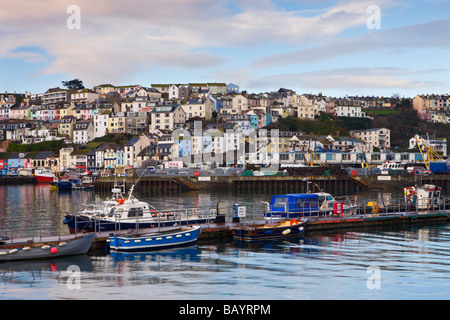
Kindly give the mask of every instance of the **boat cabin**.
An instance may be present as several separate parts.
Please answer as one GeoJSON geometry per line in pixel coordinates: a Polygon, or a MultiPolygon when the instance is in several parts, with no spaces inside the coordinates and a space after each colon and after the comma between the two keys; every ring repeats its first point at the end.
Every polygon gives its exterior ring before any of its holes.
{"type": "Polygon", "coordinates": [[[272,197],[270,204],[270,208],[272,212],[286,212],[293,213],[318,211],[319,205],[319,196],[316,194],[288,194],[286,195],[277,195],[272,197]]]}

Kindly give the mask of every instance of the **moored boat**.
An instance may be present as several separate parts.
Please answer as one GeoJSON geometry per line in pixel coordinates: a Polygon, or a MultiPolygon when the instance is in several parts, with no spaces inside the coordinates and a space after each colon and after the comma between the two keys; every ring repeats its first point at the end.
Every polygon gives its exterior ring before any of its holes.
{"type": "Polygon", "coordinates": [[[49,183],[53,182],[56,178],[55,174],[50,170],[48,169],[36,169],[35,174],[34,174],[36,179],[38,183],[49,183]]]}
{"type": "Polygon", "coordinates": [[[444,201],[441,197],[441,188],[437,186],[430,184],[426,184],[422,186],[411,186],[407,188],[404,188],[405,201],[409,206],[419,210],[424,209],[431,209],[440,206],[444,201]]]}
{"type": "Polygon", "coordinates": [[[289,220],[284,220],[280,221],[261,224],[249,224],[241,225],[233,229],[232,232],[233,238],[238,240],[251,241],[263,240],[280,239],[296,237],[303,235],[307,221],[308,220],[298,220],[293,219],[289,220]]]}
{"type": "Polygon", "coordinates": [[[15,243],[0,245],[0,262],[7,261],[38,259],[47,259],[75,255],[86,254],[90,248],[96,234],[88,234],[65,241],[53,241],[34,243],[13,244],[15,243]]]}
{"type": "Polygon", "coordinates": [[[107,240],[109,244],[110,249],[117,251],[131,252],[134,251],[141,251],[158,250],[189,245],[194,243],[197,241],[200,231],[200,226],[193,226],[165,232],[159,232],[137,236],[121,236],[115,235],[107,240]]]}
{"type": "Polygon", "coordinates": [[[110,231],[147,228],[177,226],[185,225],[202,224],[214,222],[216,218],[216,212],[206,211],[204,212],[195,208],[175,210],[158,210],[146,202],[136,199],[133,195],[134,184],[130,189],[128,197],[125,199],[123,189],[117,187],[112,189],[113,196],[105,201],[99,206],[92,205],[88,207],[80,213],[70,214],[66,215],[63,223],[67,224],[71,233],[79,232],[110,231]]]}
{"type": "Polygon", "coordinates": [[[349,213],[357,208],[356,201],[356,197],[346,197],[345,199],[339,200],[332,197],[330,193],[320,192],[318,193],[302,193],[296,194],[274,195],[268,205],[265,215],[267,219],[286,219],[317,216],[315,217],[330,215],[343,215],[349,213]]]}

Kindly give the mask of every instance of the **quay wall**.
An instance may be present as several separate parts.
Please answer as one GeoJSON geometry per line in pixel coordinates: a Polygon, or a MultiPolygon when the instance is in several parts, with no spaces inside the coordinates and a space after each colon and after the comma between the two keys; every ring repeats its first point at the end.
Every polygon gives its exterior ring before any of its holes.
{"type": "MultiPolygon", "coordinates": [[[[136,178],[131,177],[121,180],[125,182],[127,191],[132,184],[136,183],[135,190],[140,196],[146,196],[178,193],[192,191],[215,191],[242,194],[268,194],[301,193],[322,190],[337,196],[350,195],[371,190],[400,190],[411,185],[434,184],[441,187],[445,195],[450,194],[450,175],[431,175],[429,176],[389,176],[389,180],[380,180],[379,176],[356,177],[350,176],[254,176],[247,177],[243,176],[212,176],[206,177],[184,176],[156,176],[136,178]]],[[[102,192],[110,192],[114,184],[114,178],[102,178],[94,184],[96,190],[102,192]]]]}

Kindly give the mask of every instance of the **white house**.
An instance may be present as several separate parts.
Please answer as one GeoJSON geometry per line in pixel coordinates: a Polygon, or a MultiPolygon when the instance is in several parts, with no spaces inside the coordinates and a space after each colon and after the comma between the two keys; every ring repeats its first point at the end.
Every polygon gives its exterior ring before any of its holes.
{"type": "Polygon", "coordinates": [[[102,112],[94,115],[94,122],[93,120],[94,128],[94,138],[106,136],[108,129],[108,125],[110,113],[109,111],[104,111],[102,112]]]}
{"type": "Polygon", "coordinates": [[[432,148],[433,151],[438,153],[442,153],[443,156],[447,156],[447,140],[444,138],[430,138],[428,137],[425,139],[417,135],[414,135],[409,141],[409,149],[413,149],[417,146],[417,142],[421,148],[423,152],[426,152],[426,148],[432,148]]]}
{"type": "Polygon", "coordinates": [[[94,139],[94,127],[93,122],[89,121],[77,121],[73,126],[73,143],[78,144],[86,144],[94,139]]]}
{"type": "Polygon", "coordinates": [[[85,104],[92,103],[96,102],[99,98],[100,97],[99,93],[93,91],[89,89],[81,89],[71,94],[71,101],[80,104],[85,104]]]}

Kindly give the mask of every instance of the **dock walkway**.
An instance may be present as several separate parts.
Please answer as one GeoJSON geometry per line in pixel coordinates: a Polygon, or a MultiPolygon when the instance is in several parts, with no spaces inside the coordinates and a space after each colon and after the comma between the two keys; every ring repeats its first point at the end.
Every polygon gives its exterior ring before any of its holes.
{"type": "MultiPolygon", "coordinates": [[[[361,214],[349,215],[338,217],[332,216],[312,217],[308,218],[308,223],[305,229],[305,233],[340,229],[372,227],[389,225],[402,224],[446,223],[450,223],[450,210],[437,210],[433,211],[407,212],[401,212],[370,214],[361,214]]],[[[226,222],[222,223],[212,223],[201,225],[201,230],[199,240],[215,240],[219,241],[232,236],[231,232],[236,227],[242,223],[237,222],[226,222]]],[[[133,229],[114,231],[106,231],[96,232],[96,236],[91,249],[97,249],[104,248],[107,244],[106,240],[113,234],[122,235],[141,235],[159,232],[169,231],[179,229],[178,227],[142,228],[137,230],[133,229]]],[[[65,234],[52,236],[34,237],[34,243],[57,241],[68,241],[82,234],[81,232],[74,234],[65,234]]],[[[31,238],[24,238],[20,239],[16,238],[14,244],[21,243],[27,243],[31,238]]],[[[1,247],[6,247],[13,244],[7,239],[1,247]]]]}

